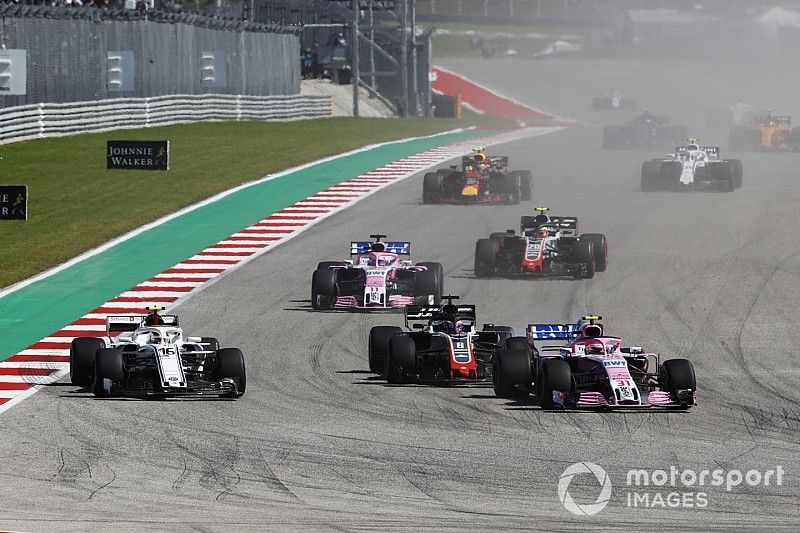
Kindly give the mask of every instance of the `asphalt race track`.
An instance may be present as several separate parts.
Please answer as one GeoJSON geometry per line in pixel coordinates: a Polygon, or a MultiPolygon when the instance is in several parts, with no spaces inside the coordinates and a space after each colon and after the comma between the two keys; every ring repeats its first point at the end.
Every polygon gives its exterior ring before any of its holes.
{"type": "MultiPolygon", "coordinates": [[[[392,186],[233,273],[177,309],[188,334],[218,335],[223,345],[241,347],[247,357],[249,390],[239,401],[154,401],[98,400],[68,384],[52,385],[0,417],[0,530],[190,530],[523,529],[619,529],[798,530],[800,522],[800,375],[797,363],[796,301],[800,301],[800,187],[800,154],[742,154],[745,185],[734,193],[641,193],[638,184],[641,162],[657,153],[602,151],[599,124],[626,120],[628,114],[592,113],[589,98],[615,88],[650,97],[651,111],[684,123],[706,143],[727,146],[725,135],[702,130],[710,106],[763,95],[763,85],[731,86],[728,68],[687,88],[678,62],[649,66],[637,61],[556,59],[538,62],[484,62],[474,78],[525,102],[584,122],[558,133],[501,147],[516,167],[534,170],[534,202],[510,207],[422,206],[420,176],[392,186]],[[309,299],[311,272],[318,261],[347,257],[349,240],[377,232],[412,242],[413,259],[444,263],[447,291],[478,305],[479,321],[522,326],[531,321],[571,322],[588,312],[600,313],[609,332],[666,356],[692,359],[698,376],[699,405],[688,412],[543,412],[533,405],[497,400],[487,385],[444,388],[388,385],[367,373],[367,332],[372,324],[401,324],[401,314],[311,313],[309,299]],[[555,214],[578,215],[582,230],[608,234],[610,267],[591,280],[475,280],[472,271],[474,242],[490,232],[513,227],[536,205],[549,205],[555,214]],[[783,485],[723,487],[625,487],[628,469],[767,470],[784,468],[783,485]],[[607,470],[615,490],[607,508],[592,517],[567,513],[557,495],[558,479],[569,464],[591,460],[607,470]],[[706,507],[628,507],[627,492],[707,492],[706,507]]],[[[600,488],[592,476],[578,476],[569,488],[576,501],[593,502],[600,488]]],[[[475,60],[444,65],[463,72],[475,72],[475,60]]],[[[790,88],[776,96],[791,105],[790,88]]]]}

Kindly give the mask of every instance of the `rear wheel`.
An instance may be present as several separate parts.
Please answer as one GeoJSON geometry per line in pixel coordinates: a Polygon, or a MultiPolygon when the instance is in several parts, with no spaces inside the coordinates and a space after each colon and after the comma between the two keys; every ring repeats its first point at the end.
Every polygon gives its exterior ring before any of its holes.
{"type": "Polygon", "coordinates": [[[508,199],[507,203],[510,205],[515,205],[519,203],[521,196],[521,176],[517,173],[511,173],[502,177],[502,190],[504,194],[508,195],[508,199]]]}
{"type": "Polygon", "coordinates": [[[741,160],[737,159],[728,160],[732,166],[734,177],[734,182],[735,188],[739,188],[742,186],[743,178],[743,168],[741,160]]]}
{"type": "Polygon", "coordinates": [[[479,239],[476,244],[474,267],[475,275],[480,278],[494,275],[496,270],[497,254],[499,250],[499,244],[497,240],[489,239],[479,239]]]}
{"type": "Polygon", "coordinates": [[[577,278],[590,279],[594,277],[596,269],[594,250],[593,243],[589,240],[585,240],[580,238],[575,241],[573,249],[573,263],[584,264],[584,269],[576,276],[577,278]]]}
{"type": "Polygon", "coordinates": [[[371,328],[369,337],[368,354],[369,369],[372,373],[380,375],[384,374],[389,341],[395,334],[403,332],[400,327],[392,326],[376,326],[371,328]]]}
{"type": "Polygon", "coordinates": [[[551,409],[555,406],[553,397],[555,392],[570,393],[572,386],[572,381],[571,370],[568,363],[562,359],[549,358],[542,361],[538,383],[536,383],[536,387],[537,402],[542,409],[551,409]]]}
{"type": "Polygon", "coordinates": [[[530,385],[531,379],[530,351],[517,349],[501,349],[496,352],[493,361],[493,371],[492,376],[495,395],[500,398],[521,399],[529,395],[528,391],[518,387],[530,385]]]}
{"type": "Polygon", "coordinates": [[[423,203],[428,204],[438,203],[441,199],[442,186],[445,175],[444,173],[436,172],[429,172],[424,175],[423,186],[423,203]]]}
{"type": "Polygon", "coordinates": [[[326,310],[334,309],[337,297],[336,270],[326,268],[315,270],[312,277],[312,289],[311,300],[313,309],[326,310]]]}
{"type": "Polygon", "coordinates": [[[93,385],[94,358],[97,351],[105,348],[105,344],[102,339],[89,337],[78,337],[71,342],[70,351],[70,375],[71,383],[77,386],[87,388],[93,385]]]}
{"type": "Polygon", "coordinates": [[[385,371],[387,382],[391,384],[400,384],[408,381],[410,376],[416,374],[416,354],[415,343],[410,337],[402,335],[394,335],[389,341],[385,366],[385,371]]]}
{"type": "Polygon", "coordinates": [[[122,384],[124,377],[124,362],[122,352],[116,349],[108,349],[104,348],[97,351],[94,357],[94,361],[93,392],[96,397],[107,397],[111,396],[113,386],[122,384]]]}
{"type": "Polygon", "coordinates": [[[735,169],[733,164],[727,160],[719,163],[716,167],[718,173],[717,178],[720,185],[720,190],[724,192],[733,192],[736,187],[735,169]]]}
{"type": "Polygon", "coordinates": [[[595,272],[605,272],[607,265],[607,241],[605,235],[601,234],[594,234],[590,233],[581,235],[581,239],[586,239],[592,242],[595,266],[595,272]]]}
{"type": "Polygon", "coordinates": [[[507,339],[505,343],[505,348],[513,350],[526,350],[530,353],[531,349],[526,337],[512,337],[507,339]]]}
{"type": "Polygon", "coordinates": [[[527,170],[522,171],[516,171],[511,173],[519,176],[520,184],[520,200],[524,201],[528,201],[532,200],[532,192],[533,182],[532,173],[527,170]]]}
{"type": "Polygon", "coordinates": [[[246,377],[245,362],[243,354],[238,348],[226,348],[218,350],[216,354],[215,377],[219,382],[228,378],[236,384],[237,392],[224,395],[231,397],[240,397],[246,392],[246,377]]]}

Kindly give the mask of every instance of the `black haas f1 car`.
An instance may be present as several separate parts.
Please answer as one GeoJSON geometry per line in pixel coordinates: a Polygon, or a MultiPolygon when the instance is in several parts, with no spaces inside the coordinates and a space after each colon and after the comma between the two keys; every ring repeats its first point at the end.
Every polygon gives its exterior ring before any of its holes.
{"type": "Polygon", "coordinates": [[[508,230],[503,233],[492,233],[489,239],[479,239],[476,244],[474,265],[475,275],[480,278],[498,276],[512,277],[530,275],[570,276],[577,278],[592,278],[596,272],[605,272],[607,265],[607,240],[603,234],[578,234],[578,221],[577,217],[547,216],[549,209],[545,207],[537,207],[538,216],[521,216],[520,235],[516,234],[514,230],[508,230]]]}
{"type": "Polygon", "coordinates": [[[70,375],[73,384],[91,389],[97,397],[122,396],[163,396],[212,395],[224,397],[238,397],[244,394],[246,387],[245,361],[242,352],[236,348],[220,348],[217,339],[210,337],[184,337],[177,315],[160,315],[161,307],[150,307],[148,316],[107,316],[106,321],[107,338],[79,337],[72,340],[70,352],[70,375]]]}
{"type": "Polygon", "coordinates": [[[682,126],[670,126],[668,118],[653,116],[646,111],[624,125],[615,125],[605,126],[603,133],[603,148],[607,150],[638,149],[671,148],[687,137],[686,128],[682,126]]]}
{"type": "Polygon", "coordinates": [[[643,162],[641,174],[641,187],[642,191],[667,190],[678,191],[685,190],[714,189],[731,192],[742,185],[743,169],[741,161],[737,159],[720,159],[720,147],[701,146],[697,139],[689,139],[687,146],[679,147],[665,159],[654,159],[643,162]]]}
{"type": "Polygon", "coordinates": [[[527,327],[527,337],[515,337],[506,341],[506,347],[498,351],[494,358],[493,383],[496,396],[503,398],[521,399],[533,394],[536,403],[544,409],[557,407],[576,408],[640,408],[655,407],[687,409],[696,404],[696,380],[692,364],[686,359],[661,360],[657,354],[644,352],[640,347],[622,347],[621,338],[605,335],[600,316],[585,316],[575,324],[532,324],[527,327]],[[565,340],[565,344],[552,346],[546,345],[537,348],[536,341],[565,340]]]}
{"type": "Polygon", "coordinates": [[[729,150],[734,151],[800,151],[800,131],[793,129],[791,125],[791,117],[787,115],[774,115],[770,110],[767,115],[756,119],[754,126],[734,126],[729,132],[729,150]]]}
{"type": "Polygon", "coordinates": [[[444,203],[449,204],[518,204],[520,200],[532,200],[532,175],[530,171],[510,171],[508,157],[504,156],[487,156],[482,149],[476,149],[473,156],[463,156],[461,171],[456,166],[425,174],[423,185],[423,203],[428,204],[444,203]]]}
{"type": "Polygon", "coordinates": [[[616,91],[608,95],[599,97],[593,97],[592,102],[592,108],[597,111],[608,110],[634,110],[636,106],[634,101],[631,97],[616,91]]]}
{"type": "Polygon", "coordinates": [[[482,331],[475,331],[475,305],[454,305],[457,296],[442,296],[448,302],[442,306],[412,306],[405,309],[405,324],[407,331],[395,326],[376,326],[371,328],[369,336],[369,367],[371,372],[384,376],[390,384],[413,382],[458,382],[487,379],[491,377],[493,355],[514,333],[511,327],[485,324],[482,331]],[[410,321],[424,321],[426,324],[416,323],[409,327],[410,321]]]}
{"type": "Polygon", "coordinates": [[[413,304],[438,304],[443,290],[444,273],[441,263],[425,262],[415,264],[401,257],[410,255],[410,242],[381,242],[386,235],[369,235],[375,242],[363,241],[351,242],[351,260],[320,262],[312,277],[311,301],[313,309],[387,309],[404,307],[413,304]]]}

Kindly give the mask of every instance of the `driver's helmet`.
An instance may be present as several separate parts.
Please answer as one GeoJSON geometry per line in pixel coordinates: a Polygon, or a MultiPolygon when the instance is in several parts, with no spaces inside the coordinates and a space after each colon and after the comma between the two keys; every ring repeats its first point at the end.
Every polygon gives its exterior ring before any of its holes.
{"type": "Polygon", "coordinates": [[[388,265],[387,260],[383,257],[379,257],[377,260],[377,266],[380,267],[384,267],[388,265]]]}
{"type": "Polygon", "coordinates": [[[144,324],[147,326],[156,326],[163,325],[164,321],[157,311],[152,311],[145,317],[144,324]]]}
{"type": "Polygon", "coordinates": [[[605,349],[603,345],[598,343],[585,344],[585,354],[590,355],[601,355],[605,354],[605,349]]]}
{"type": "Polygon", "coordinates": [[[152,331],[154,332],[150,332],[150,336],[149,341],[150,344],[162,344],[163,342],[163,338],[159,331],[152,331]]]}
{"type": "Polygon", "coordinates": [[[699,150],[699,145],[695,144],[690,144],[687,146],[687,150],[691,151],[695,151],[699,150]]]}
{"type": "Polygon", "coordinates": [[[460,334],[464,333],[464,325],[462,321],[458,320],[454,321],[446,320],[442,322],[442,331],[449,334],[460,334]]]}
{"type": "Polygon", "coordinates": [[[545,214],[538,214],[540,215],[536,215],[535,219],[534,219],[537,224],[545,224],[549,222],[549,217],[545,214]]]}
{"type": "Polygon", "coordinates": [[[550,231],[547,227],[542,227],[538,229],[537,233],[538,237],[542,238],[546,238],[550,236],[550,231]]]}

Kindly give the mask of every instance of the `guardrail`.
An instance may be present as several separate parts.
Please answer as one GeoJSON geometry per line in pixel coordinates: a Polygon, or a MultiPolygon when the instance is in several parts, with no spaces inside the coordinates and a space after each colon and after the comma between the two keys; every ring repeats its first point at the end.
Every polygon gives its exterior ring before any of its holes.
{"type": "Polygon", "coordinates": [[[331,116],[331,99],[326,96],[270,96],[264,97],[237,95],[205,94],[201,95],[175,95],[146,98],[124,98],[72,103],[46,103],[12,107],[0,109],[0,144],[4,144],[39,138],[64,136],[82,133],[94,133],[122,129],[161,126],[202,121],[251,120],[287,120],[331,116]]]}

